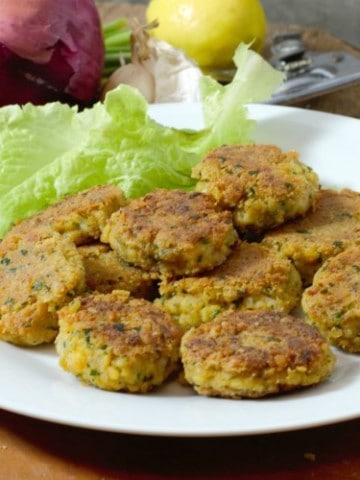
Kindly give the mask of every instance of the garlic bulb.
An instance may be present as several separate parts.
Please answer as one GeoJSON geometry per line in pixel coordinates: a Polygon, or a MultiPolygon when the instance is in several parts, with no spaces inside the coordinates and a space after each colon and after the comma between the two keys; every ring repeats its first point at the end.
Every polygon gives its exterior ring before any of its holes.
{"type": "Polygon", "coordinates": [[[159,103],[172,102],[191,102],[200,100],[199,83],[202,73],[200,69],[193,61],[188,58],[182,50],[177,49],[166,42],[153,38],[148,41],[153,49],[153,56],[148,62],[149,68],[152,72],[155,78],[155,102],[159,103]]]}
{"type": "Polygon", "coordinates": [[[131,44],[131,62],[118,68],[110,77],[103,89],[101,97],[104,98],[106,92],[123,83],[130,85],[139,90],[150,103],[183,102],[193,102],[200,100],[199,87],[199,81],[202,73],[199,67],[191,60],[185,54],[182,50],[177,49],[166,42],[150,37],[148,31],[158,25],[156,21],[144,26],[134,21],[132,25],[131,44]]]}

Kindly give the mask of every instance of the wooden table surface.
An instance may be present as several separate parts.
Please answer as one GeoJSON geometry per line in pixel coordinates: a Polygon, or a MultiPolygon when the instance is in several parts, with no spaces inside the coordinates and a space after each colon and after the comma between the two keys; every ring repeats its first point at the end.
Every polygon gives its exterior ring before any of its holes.
{"type": "MultiPolygon", "coordinates": [[[[105,433],[59,425],[33,419],[0,410],[0,480],[146,480],[177,479],[200,480],[210,479],[223,480],[241,479],[252,480],[360,480],[360,419],[329,426],[292,432],[263,435],[223,438],[169,438],[105,433]]],[[[117,13],[143,12],[135,7],[101,5],[102,18],[109,18],[117,13]]]]}
{"type": "Polygon", "coordinates": [[[360,420],[319,428],[278,434],[223,438],[179,438],[147,437],[98,432],[53,424],[0,411],[0,480],[178,480],[234,480],[355,480],[360,478],[360,462],[359,443],[360,420]]]}
{"type": "Polygon", "coordinates": [[[147,437],[97,432],[43,422],[0,411],[0,478],[6,480],[152,480],[170,479],[204,480],[208,479],[225,480],[241,479],[252,480],[352,480],[360,479],[360,465],[359,440],[360,420],[319,428],[294,432],[267,435],[223,438],[177,438],[147,437]]]}

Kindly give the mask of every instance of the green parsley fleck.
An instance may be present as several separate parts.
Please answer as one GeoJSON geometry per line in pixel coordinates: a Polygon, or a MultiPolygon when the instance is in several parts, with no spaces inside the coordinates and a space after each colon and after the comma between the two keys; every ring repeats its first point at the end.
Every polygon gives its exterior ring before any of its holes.
{"type": "Polygon", "coordinates": [[[210,317],[211,319],[215,319],[216,316],[221,312],[221,308],[217,308],[215,309],[211,312],[210,317]]]}
{"type": "Polygon", "coordinates": [[[117,323],[113,325],[113,327],[116,331],[121,332],[125,331],[125,326],[124,324],[120,322],[121,323],[117,323]]]}
{"type": "Polygon", "coordinates": [[[50,289],[48,285],[41,280],[38,280],[33,284],[32,289],[35,291],[39,291],[43,289],[49,291],[50,289]]]}
{"type": "Polygon", "coordinates": [[[84,336],[87,344],[90,345],[91,343],[91,330],[89,329],[84,329],[84,336]]]}
{"type": "Polygon", "coordinates": [[[254,197],[255,195],[255,189],[252,187],[251,186],[248,190],[247,194],[249,198],[254,197]]]}

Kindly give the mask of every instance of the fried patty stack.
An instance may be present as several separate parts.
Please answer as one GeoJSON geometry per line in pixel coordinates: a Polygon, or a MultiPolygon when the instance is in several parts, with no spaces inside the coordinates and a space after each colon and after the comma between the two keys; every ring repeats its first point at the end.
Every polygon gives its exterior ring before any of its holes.
{"type": "MultiPolygon", "coordinates": [[[[199,394],[233,398],[255,398],[317,384],[331,375],[336,360],[329,343],[348,351],[358,351],[356,309],[342,303],[331,288],[324,294],[328,271],[338,271],[340,267],[356,275],[360,210],[359,195],[347,189],[341,192],[321,189],[316,173],[300,162],[295,152],[284,152],[274,145],[222,146],[210,153],[193,169],[193,177],[198,181],[195,192],[157,189],[140,198],[129,200],[116,186],[100,186],[70,197],[13,227],[0,244],[0,339],[28,346],[54,341],[61,366],[85,383],[107,390],[145,393],[161,385],[182,367],[187,381],[199,394]],[[335,315],[334,311],[347,310],[342,323],[327,320],[335,315]],[[302,301],[308,319],[300,318],[293,313],[302,301]]],[[[335,280],[355,292],[349,301],[357,303],[358,281],[333,273],[335,280]]]]}

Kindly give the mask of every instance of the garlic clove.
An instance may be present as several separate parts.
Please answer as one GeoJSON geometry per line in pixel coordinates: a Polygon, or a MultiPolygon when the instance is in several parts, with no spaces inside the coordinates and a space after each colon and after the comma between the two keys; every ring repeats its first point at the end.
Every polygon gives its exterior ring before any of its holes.
{"type": "Polygon", "coordinates": [[[144,65],[137,63],[129,63],[118,68],[109,78],[102,90],[100,97],[101,100],[104,100],[106,93],[121,84],[126,84],[135,88],[144,96],[148,103],[153,103],[155,100],[155,80],[153,75],[144,65]]]}
{"type": "Polygon", "coordinates": [[[148,43],[152,48],[153,54],[151,59],[147,61],[147,67],[152,73],[155,79],[155,103],[178,102],[194,102],[200,100],[200,87],[199,89],[200,78],[204,75],[195,62],[188,58],[183,51],[176,48],[164,41],[151,38],[148,43]]]}

